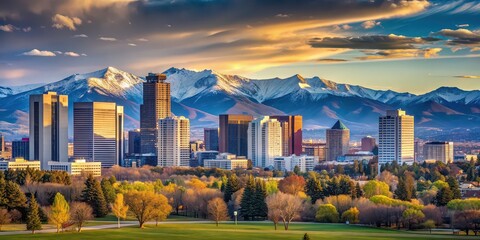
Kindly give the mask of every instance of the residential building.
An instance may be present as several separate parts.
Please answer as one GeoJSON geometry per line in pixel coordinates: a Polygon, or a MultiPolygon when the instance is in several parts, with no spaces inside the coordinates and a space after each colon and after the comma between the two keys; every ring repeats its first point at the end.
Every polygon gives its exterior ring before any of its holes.
{"type": "Polygon", "coordinates": [[[140,107],[140,121],[141,143],[141,154],[157,154],[158,128],[158,124],[159,120],[171,116],[171,107],[170,84],[166,82],[166,74],[149,73],[146,77],[146,82],[143,83],[143,103],[140,107]]]}
{"type": "Polygon", "coordinates": [[[293,155],[289,156],[274,157],[274,169],[280,171],[293,171],[296,165],[297,166],[298,166],[301,172],[304,172],[313,171],[314,168],[317,162],[313,156],[301,155],[299,156],[293,155]]]}
{"type": "Polygon", "coordinates": [[[24,170],[28,168],[31,169],[40,170],[40,161],[36,161],[34,160],[30,161],[25,159],[21,157],[17,157],[12,161],[0,161],[0,171],[13,170],[24,170]]]}
{"type": "Polygon", "coordinates": [[[158,166],[167,167],[177,166],[188,167],[190,158],[190,124],[188,119],[184,117],[178,117],[177,116],[164,118],[159,120],[158,129],[158,151],[157,155],[158,159],[158,166]]]}
{"type": "Polygon", "coordinates": [[[42,169],[48,169],[48,162],[52,161],[57,162],[64,162],[68,161],[68,95],[59,95],[55,92],[47,92],[46,94],[40,94],[30,95],[29,104],[29,156],[31,160],[40,160],[42,169]]]}
{"type": "Polygon", "coordinates": [[[218,151],[219,149],[219,132],[218,128],[204,128],[204,138],[205,150],[210,151],[218,151]]]}
{"type": "Polygon", "coordinates": [[[298,155],[302,154],[302,134],[303,116],[299,115],[280,116],[276,115],[269,118],[278,120],[281,124],[283,132],[282,137],[282,156],[288,156],[293,154],[298,155]]]}
{"type": "Polygon", "coordinates": [[[366,136],[361,139],[361,151],[365,151],[372,152],[376,146],[376,139],[370,136],[366,136]]]}
{"type": "Polygon", "coordinates": [[[204,164],[205,168],[218,168],[227,170],[242,169],[247,169],[248,167],[248,159],[247,159],[243,156],[237,156],[233,154],[225,153],[221,153],[214,159],[206,159],[204,160],[204,164]]]}
{"type": "Polygon", "coordinates": [[[107,168],[120,164],[124,156],[124,137],[123,133],[124,121],[124,111],[122,107],[113,102],[76,102],[74,105],[74,123],[74,157],[78,159],[84,159],[88,162],[101,162],[103,168],[107,168]]]}
{"type": "Polygon", "coordinates": [[[29,154],[29,138],[22,138],[21,140],[13,141],[12,142],[12,157],[13,159],[18,158],[30,159],[29,154]]]}
{"type": "Polygon", "coordinates": [[[379,164],[391,163],[391,162],[395,161],[399,164],[407,163],[411,165],[414,161],[414,117],[406,114],[406,112],[401,110],[387,110],[386,115],[379,117],[379,164]]]}
{"type": "Polygon", "coordinates": [[[238,156],[247,156],[248,152],[247,143],[248,145],[248,125],[253,119],[253,117],[249,115],[229,114],[225,115],[219,115],[219,152],[224,153],[226,152],[234,154],[238,156]]]}
{"type": "Polygon", "coordinates": [[[306,142],[305,141],[302,145],[302,154],[309,156],[313,156],[315,157],[317,162],[326,161],[326,143],[306,142]]]}
{"type": "Polygon", "coordinates": [[[141,153],[141,138],[140,129],[134,129],[136,130],[128,131],[128,155],[142,154],[141,153]]]}
{"type": "Polygon", "coordinates": [[[48,163],[49,167],[49,170],[54,171],[66,171],[68,174],[73,175],[80,175],[83,173],[88,174],[92,174],[94,177],[101,176],[102,164],[101,162],[89,162],[85,160],[87,159],[75,159],[75,160],[67,162],[50,162],[48,163]]]}
{"type": "Polygon", "coordinates": [[[338,157],[342,156],[348,153],[349,147],[350,135],[350,131],[339,119],[331,129],[326,129],[326,161],[336,161],[338,157]]]}
{"type": "Polygon", "coordinates": [[[252,160],[252,164],[257,167],[261,167],[265,168],[268,167],[273,166],[273,161],[275,157],[282,155],[282,129],[281,124],[278,120],[265,116],[266,117],[256,119],[249,123],[248,132],[248,158],[252,160]]]}
{"type": "Polygon", "coordinates": [[[453,142],[429,142],[425,144],[424,144],[423,148],[424,156],[425,161],[430,160],[439,161],[447,164],[449,163],[453,163],[454,161],[454,147],[453,142]]]}

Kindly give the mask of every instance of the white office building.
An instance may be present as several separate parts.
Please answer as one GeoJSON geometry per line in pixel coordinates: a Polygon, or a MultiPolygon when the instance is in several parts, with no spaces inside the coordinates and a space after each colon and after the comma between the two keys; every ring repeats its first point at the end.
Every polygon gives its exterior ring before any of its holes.
{"type": "Polygon", "coordinates": [[[269,118],[268,116],[264,116],[266,117],[256,119],[249,123],[248,130],[248,157],[252,162],[254,166],[259,167],[266,167],[273,166],[274,158],[282,155],[282,129],[281,124],[278,120],[269,118]]]}
{"type": "Polygon", "coordinates": [[[379,164],[391,163],[395,161],[399,164],[407,163],[408,164],[413,164],[414,160],[414,116],[406,115],[405,111],[399,110],[387,110],[386,116],[381,116],[379,119],[379,141],[378,152],[379,164]]]}
{"type": "Polygon", "coordinates": [[[48,169],[48,162],[52,161],[57,162],[68,162],[68,96],[64,95],[59,95],[55,92],[48,92],[44,94],[30,95],[29,106],[29,155],[30,159],[40,161],[42,169],[48,169]]]}
{"type": "Polygon", "coordinates": [[[247,169],[248,165],[248,159],[247,159],[243,156],[238,156],[238,157],[234,154],[227,153],[223,153],[218,155],[217,155],[215,159],[205,159],[204,162],[204,166],[207,168],[218,168],[227,170],[242,169],[247,169]]]}
{"type": "Polygon", "coordinates": [[[0,171],[13,170],[26,170],[27,168],[31,169],[40,170],[40,161],[33,161],[35,160],[30,161],[26,160],[23,158],[16,158],[12,161],[0,161],[0,171]]]}
{"type": "Polygon", "coordinates": [[[439,161],[447,164],[449,163],[453,163],[454,159],[454,149],[453,142],[429,142],[423,145],[423,154],[425,161],[439,161]]]}
{"type": "Polygon", "coordinates": [[[182,117],[168,117],[159,120],[158,129],[158,166],[167,167],[177,166],[188,167],[190,158],[190,126],[189,119],[182,117]]]}
{"type": "Polygon", "coordinates": [[[275,157],[274,160],[274,168],[275,170],[284,171],[293,171],[296,165],[297,166],[298,166],[301,172],[304,172],[313,171],[316,162],[314,156],[300,155],[302,156],[291,155],[293,156],[289,156],[275,157]]]}
{"type": "Polygon", "coordinates": [[[76,159],[70,162],[53,162],[53,161],[48,163],[49,169],[49,170],[54,171],[66,171],[68,174],[73,175],[81,175],[82,173],[87,174],[92,174],[94,177],[101,176],[102,163],[100,162],[88,162],[84,159],[76,159]]]}

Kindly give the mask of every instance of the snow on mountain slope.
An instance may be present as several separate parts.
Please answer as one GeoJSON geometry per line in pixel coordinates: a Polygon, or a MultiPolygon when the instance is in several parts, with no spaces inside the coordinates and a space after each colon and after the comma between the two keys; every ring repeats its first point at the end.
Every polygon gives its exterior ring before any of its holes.
{"type": "Polygon", "coordinates": [[[19,86],[6,86],[4,87],[0,86],[0,98],[6,97],[8,96],[17,94],[37,88],[44,85],[45,84],[40,83],[38,84],[30,84],[19,86]]]}

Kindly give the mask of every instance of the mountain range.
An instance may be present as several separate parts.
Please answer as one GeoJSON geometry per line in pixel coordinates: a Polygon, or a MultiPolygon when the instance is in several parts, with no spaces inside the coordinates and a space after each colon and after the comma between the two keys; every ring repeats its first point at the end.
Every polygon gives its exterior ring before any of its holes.
{"type": "MultiPolygon", "coordinates": [[[[277,78],[258,80],[235,75],[225,75],[212,70],[195,71],[186,69],[170,68],[164,72],[167,76],[167,82],[171,83],[172,110],[175,115],[182,115],[191,119],[192,135],[199,137],[202,133],[201,128],[217,126],[219,114],[230,113],[250,114],[254,116],[280,114],[298,114],[304,117],[305,138],[323,138],[324,129],[332,126],[339,118],[351,129],[353,139],[366,135],[377,135],[378,117],[388,109],[402,108],[415,117],[416,136],[426,139],[449,140],[480,140],[480,90],[467,91],[452,87],[443,87],[421,95],[391,91],[376,90],[355,85],[341,84],[317,77],[305,78],[298,74],[287,78],[277,78]]],[[[69,95],[69,105],[73,107],[73,102],[92,101],[113,101],[125,107],[125,129],[131,129],[139,127],[139,106],[142,102],[142,84],[144,79],[133,74],[111,67],[89,73],[72,75],[62,80],[44,85],[29,85],[18,87],[0,87],[0,130],[9,140],[28,135],[28,99],[30,94],[39,94],[50,91],[69,95]]],[[[70,106],[70,126],[73,111],[70,106]]]]}

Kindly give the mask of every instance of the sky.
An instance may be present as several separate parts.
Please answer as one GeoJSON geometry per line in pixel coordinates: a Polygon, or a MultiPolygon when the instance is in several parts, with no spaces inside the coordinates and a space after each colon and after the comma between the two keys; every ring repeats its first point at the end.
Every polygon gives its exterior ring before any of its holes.
{"type": "Polygon", "coordinates": [[[58,81],[72,74],[90,72],[111,66],[142,76],[149,72],[161,72],[171,67],[187,68],[196,70],[211,69],[227,74],[235,74],[258,79],[278,77],[287,77],[297,74],[307,77],[317,76],[340,83],[346,83],[384,90],[389,89],[401,92],[424,93],[442,86],[453,86],[468,90],[480,89],[480,1],[464,0],[443,1],[433,0],[218,0],[1,0],[0,5],[0,86],[11,86],[58,81]]]}

